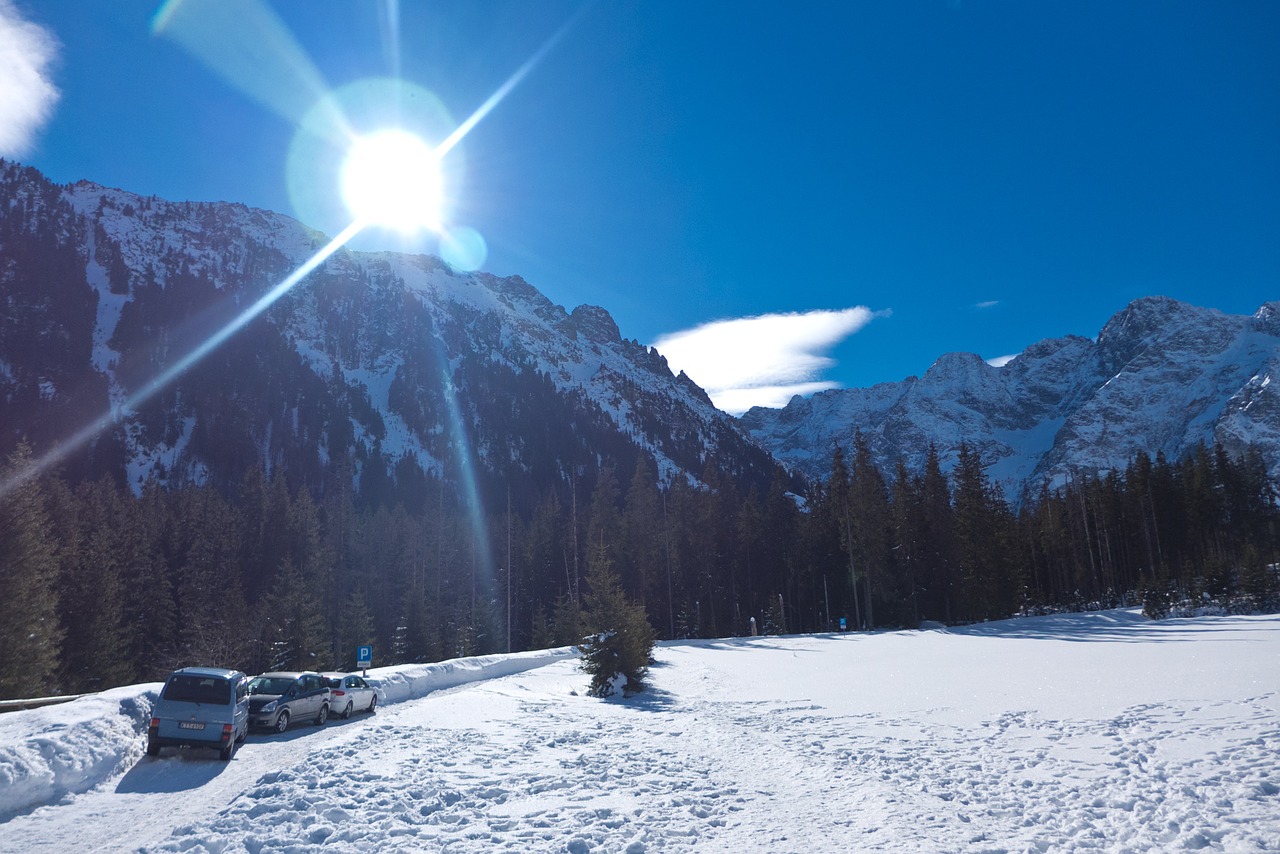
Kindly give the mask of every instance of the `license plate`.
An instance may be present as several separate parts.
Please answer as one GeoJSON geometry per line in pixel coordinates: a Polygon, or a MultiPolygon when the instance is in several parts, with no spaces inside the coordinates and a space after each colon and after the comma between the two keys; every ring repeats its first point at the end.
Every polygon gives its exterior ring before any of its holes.
{"type": "Polygon", "coordinates": [[[205,723],[183,721],[178,724],[179,728],[194,730],[203,730],[205,727],[205,723]]]}

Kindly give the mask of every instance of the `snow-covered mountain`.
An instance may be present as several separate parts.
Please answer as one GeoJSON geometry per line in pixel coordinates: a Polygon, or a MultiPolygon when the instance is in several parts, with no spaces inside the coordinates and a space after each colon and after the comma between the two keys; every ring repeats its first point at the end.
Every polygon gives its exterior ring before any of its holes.
{"type": "MultiPolygon", "coordinates": [[[[163,483],[210,482],[232,488],[248,465],[284,466],[294,481],[320,489],[340,475],[354,477],[362,490],[413,490],[426,473],[457,481],[465,470],[496,487],[518,481],[535,488],[611,464],[626,478],[642,453],[653,459],[662,475],[700,477],[711,460],[729,477],[760,483],[770,478],[774,462],[685,375],[674,376],[658,352],[623,338],[606,309],[587,305],[568,313],[521,279],[457,272],[435,257],[342,251],[94,444],[75,464],[81,474],[126,473],[133,487],[152,477],[163,483]]],[[[59,187],[31,168],[0,162],[0,451],[6,453],[24,436],[40,452],[132,395],[280,282],[329,240],[288,217],[235,204],[174,203],[83,182],[59,187]]]]}
{"type": "Polygon", "coordinates": [[[1055,484],[1077,471],[1098,472],[1124,468],[1138,451],[1162,452],[1174,460],[1199,442],[1218,443],[1237,454],[1253,443],[1262,450],[1273,475],[1280,476],[1280,387],[1280,313],[1280,302],[1266,302],[1254,316],[1234,316],[1158,296],[1136,300],[1108,321],[1095,341],[1076,336],[1039,341],[1002,367],[993,367],[974,354],[954,353],[941,356],[924,375],[868,388],[825,391],[808,399],[794,397],[784,409],[752,408],[741,419],[752,435],[783,463],[809,476],[827,477],[834,443],[849,447],[856,431],[861,431],[881,465],[890,471],[901,459],[913,470],[921,466],[930,442],[936,445],[946,466],[953,463],[962,441],[979,450],[992,475],[1012,498],[1045,479],[1055,484]]]}
{"type": "MultiPolygon", "coordinates": [[[[1108,322],[1094,341],[1078,337],[1042,340],[999,369],[970,354],[945,354],[920,378],[793,399],[783,410],[754,408],[738,420],[719,411],[688,376],[674,376],[659,352],[623,338],[606,309],[584,305],[568,313],[520,278],[457,272],[435,257],[343,251],[66,465],[73,476],[124,475],[135,488],[149,478],[171,484],[211,482],[229,490],[255,461],[317,491],[350,476],[364,492],[422,502],[426,474],[461,484],[471,472],[492,496],[511,486],[528,494],[612,464],[624,479],[642,454],[653,459],[663,477],[700,477],[710,462],[739,482],[766,483],[777,460],[804,476],[827,477],[833,444],[849,444],[860,429],[886,472],[900,460],[915,469],[933,442],[949,466],[963,441],[977,448],[1011,498],[1043,480],[1122,467],[1140,450],[1177,457],[1199,442],[1218,442],[1234,453],[1256,444],[1280,478],[1280,399],[1271,379],[1280,376],[1280,302],[1267,302],[1254,316],[1233,316],[1159,297],[1136,300],[1108,322]]],[[[41,452],[128,399],[310,258],[329,238],[285,216],[234,204],[174,203],[90,184],[54,185],[32,168],[0,163],[0,457],[25,437],[41,452]]]]}

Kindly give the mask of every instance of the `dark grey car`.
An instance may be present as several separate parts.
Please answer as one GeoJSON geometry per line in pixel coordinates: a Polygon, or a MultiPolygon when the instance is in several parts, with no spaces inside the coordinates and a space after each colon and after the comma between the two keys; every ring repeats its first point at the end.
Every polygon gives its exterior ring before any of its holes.
{"type": "Polygon", "coordinates": [[[328,717],[330,706],[330,690],[326,681],[318,672],[275,672],[259,675],[249,681],[249,726],[284,732],[294,720],[313,720],[318,725],[324,724],[328,717]]]}

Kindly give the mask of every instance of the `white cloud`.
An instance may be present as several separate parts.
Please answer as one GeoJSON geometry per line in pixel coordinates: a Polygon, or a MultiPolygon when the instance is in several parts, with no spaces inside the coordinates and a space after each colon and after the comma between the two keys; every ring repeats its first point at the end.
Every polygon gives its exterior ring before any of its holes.
{"type": "Polygon", "coordinates": [[[58,52],[58,42],[49,31],[22,18],[9,0],[0,0],[0,157],[24,156],[33,145],[36,134],[50,118],[59,93],[49,78],[48,71],[58,52]]]}
{"type": "Polygon", "coordinates": [[[684,371],[707,392],[717,406],[736,415],[756,405],[777,407],[784,405],[795,394],[808,394],[834,387],[838,384],[817,379],[819,374],[836,363],[825,352],[878,316],[888,316],[890,311],[874,312],[863,306],[836,311],[824,310],[802,313],[775,314],[715,321],[700,326],[660,336],[654,345],[667,359],[673,371],[684,371]]]}
{"type": "Polygon", "coordinates": [[[992,308],[1000,304],[1000,300],[989,300],[976,303],[974,307],[978,309],[987,309],[992,308]]]}
{"type": "Polygon", "coordinates": [[[1007,364],[1020,354],[1010,354],[986,360],[987,364],[997,368],[1005,366],[1007,364]]]}

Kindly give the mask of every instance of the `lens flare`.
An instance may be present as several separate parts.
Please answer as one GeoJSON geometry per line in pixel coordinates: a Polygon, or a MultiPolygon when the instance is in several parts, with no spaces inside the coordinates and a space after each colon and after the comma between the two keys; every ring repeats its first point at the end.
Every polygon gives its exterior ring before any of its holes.
{"type": "Polygon", "coordinates": [[[359,221],[407,232],[423,229],[440,231],[443,198],[439,159],[432,147],[415,135],[399,129],[390,129],[359,138],[348,151],[343,165],[341,181],[343,198],[351,212],[359,221]]]}
{"type": "MultiPolygon", "coordinates": [[[[263,0],[240,0],[234,3],[208,3],[195,0],[164,0],[152,21],[152,34],[171,38],[249,97],[299,126],[286,161],[286,185],[296,214],[314,225],[346,222],[330,185],[316,176],[342,174],[343,200],[358,219],[230,323],[210,336],[135,393],[61,442],[21,472],[0,483],[0,500],[30,479],[46,473],[112,425],[122,421],[264,311],[371,224],[436,232],[449,262],[466,270],[480,267],[488,251],[483,238],[473,227],[444,225],[441,165],[447,154],[453,174],[463,167],[457,145],[535,68],[583,14],[585,4],[461,124],[454,123],[436,96],[399,78],[399,44],[388,43],[394,54],[394,79],[374,78],[332,91],[286,27],[263,0]],[[399,129],[358,136],[357,128],[385,126],[390,121],[399,129]],[[443,140],[432,149],[423,138],[443,140]]],[[[477,532],[481,514],[466,430],[451,385],[445,385],[461,471],[477,532]]],[[[399,0],[387,0],[387,36],[395,43],[399,30],[399,0]]],[[[483,565],[492,566],[487,547],[481,543],[483,565]]],[[[461,185],[451,173],[449,185],[461,185]]]]}
{"type": "MultiPolygon", "coordinates": [[[[406,136],[433,142],[451,135],[458,125],[437,95],[421,86],[406,81],[389,78],[362,78],[333,91],[307,113],[291,141],[286,163],[286,184],[294,213],[302,221],[329,232],[352,220],[353,211],[342,178],[352,165],[354,149],[372,145],[372,139],[395,130],[406,136]],[[343,116],[342,122],[335,121],[334,116],[343,116]]],[[[466,153],[457,149],[444,158],[437,145],[432,159],[441,191],[446,189],[452,194],[466,185],[466,153]]],[[[384,240],[394,232],[408,248],[434,232],[419,227],[403,233],[393,225],[379,233],[369,232],[360,248],[389,248],[384,240]]],[[[442,208],[437,218],[443,218],[446,212],[442,208]]]]}

